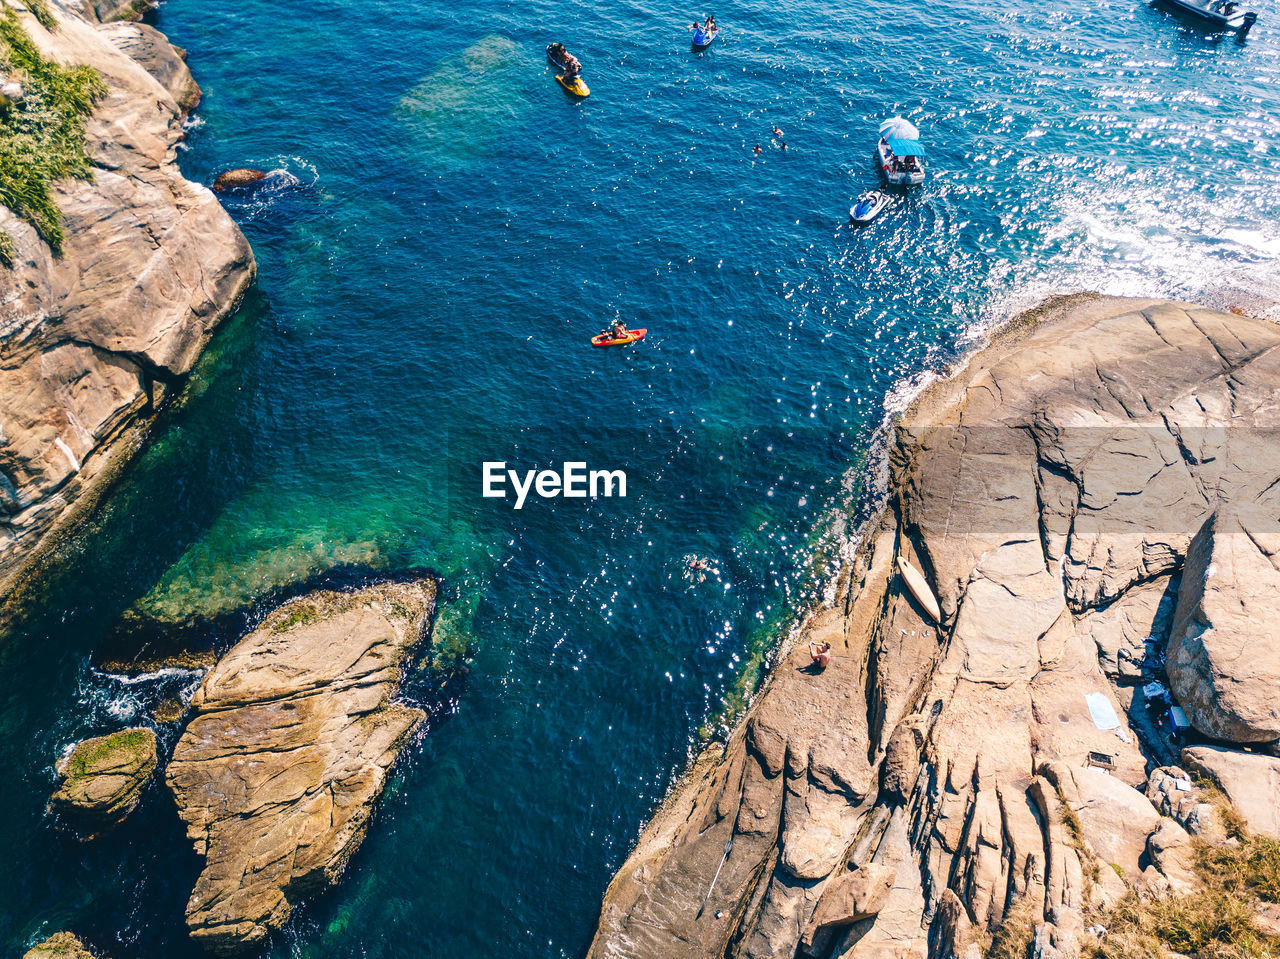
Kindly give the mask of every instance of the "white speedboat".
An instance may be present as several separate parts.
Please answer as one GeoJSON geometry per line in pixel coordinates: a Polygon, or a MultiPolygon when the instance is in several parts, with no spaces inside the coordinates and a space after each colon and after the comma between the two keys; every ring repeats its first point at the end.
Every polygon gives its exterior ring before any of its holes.
{"type": "Polygon", "coordinates": [[[1187,15],[1198,25],[1216,31],[1225,32],[1235,31],[1238,39],[1243,40],[1257,19],[1257,13],[1243,10],[1238,0],[1159,0],[1176,12],[1187,15]]]}
{"type": "Polygon", "coordinates": [[[882,190],[869,190],[860,195],[857,202],[850,210],[850,217],[853,223],[859,225],[865,225],[871,223],[892,201],[891,195],[882,190]]]}
{"type": "Polygon", "coordinates": [[[900,117],[895,117],[882,123],[879,129],[880,136],[876,148],[877,157],[881,171],[890,185],[911,186],[918,185],[924,181],[925,174],[922,162],[925,152],[918,139],[919,131],[912,123],[900,117]]]}

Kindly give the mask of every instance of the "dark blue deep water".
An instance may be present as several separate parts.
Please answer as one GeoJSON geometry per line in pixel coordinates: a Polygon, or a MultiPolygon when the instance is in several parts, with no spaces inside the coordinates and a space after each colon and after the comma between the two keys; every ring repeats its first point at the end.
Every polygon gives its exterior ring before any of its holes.
{"type": "MultiPolygon", "coordinates": [[[[191,954],[181,913],[199,865],[161,788],[120,831],[86,848],[56,831],[44,811],[58,754],[76,738],[148,719],[156,698],[191,675],[126,682],[94,671],[88,661],[121,611],[141,598],[162,611],[218,610],[339,562],[439,570],[450,594],[436,642],[470,647],[474,663],[451,714],[410,747],[343,884],[298,912],[269,954],[304,957],[577,957],[589,941],[600,896],[643,824],[707,733],[753,686],[761,661],[820,587],[847,513],[863,501],[870,447],[883,416],[926,375],[969,349],[987,326],[1051,293],[1082,289],[1180,297],[1249,308],[1280,297],[1280,16],[1271,0],[1248,43],[1211,42],[1139,0],[790,3],[732,0],[716,7],[722,38],[703,56],[690,53],[687,23],[705,11],[633,2],[391,3],[384,0],[169,0],[155,20],[183,48],[206,95],[180,159],[187,176],[206,182],[232,165],[285,171],[253,199],[230,202],[259,256],[259,287],[215,340],[182,406],[68,555],[40,607],[0,648],[0,763],[10,784],[0,828],[0,942],[10,955],[55,929],[72,928],[116,959],[170,959],[191,954]],[[896,112],[915,120],[930,151],[930,180],[863,232],[844,225],[851,198],[876,181],[870,153],[878,121],[896,112]],[[526,470],[571,459],[629,473],[627,499],[532,501],[521,511],[480,496],[480,463],[503,459],[526,470]],[[554,38],[579,54],[594,95],[574,103],[554,84],[542,50],[554,38]],[[628,350],[594,351],[586,340],[615,317],[651,333],[628,350]],[[685,575],[694,555],[713,567],[703,583],[685,575]]],[[[410,695],[430,696],[430,671],[412,677],[410,695]]]]}

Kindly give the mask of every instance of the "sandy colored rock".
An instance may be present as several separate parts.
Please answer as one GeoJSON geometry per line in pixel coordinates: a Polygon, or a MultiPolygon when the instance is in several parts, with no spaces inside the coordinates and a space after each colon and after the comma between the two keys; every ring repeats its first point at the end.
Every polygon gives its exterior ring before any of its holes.
{"type": "Polygon", "coordinates": [[[249,187],[264,180],[268,175],[263,171],[250,168],[238,168],[223,172],[215,180],[212,187],[215,193],[221,193],[233,190],[249,187]]]}
{"type": "Polygon", "coordinates": [[[362,839],[392,763],[425,713],[396,699],[409,654],[425,635],[436,601],[433,581],[373,585],[353,592],[317,591],[283,604],[224,656],[205,678],[191,702],[194,715],[178,743],[165,775],[195,849],[206,861],[186,909],[192,937],[212,955],[234,955],[260,946],[271,930],[280,927],[300,900],[335,882],[362,839]]]}
{"type": "Polygon", "coordinates": [[[1018,319],[947,379],[933,384],[901,415],[889,440],[889,508],[868,524],[829,606],[808,618],[728,743],[705,755],[651,823],[606,894],[589,959],[763,959],[800,953],[856,959],[969,950],[969,937],[992,932],[1015,909],[1037,929],[1038,956],[1067,958],[1081,950],[1085,906],[1125,894],[1117,877],[1091,880],[1098,858],[1118,863],[1127,876],[1173,884],[1146,861],[1154,851],[1177,877],[1182,838],[1160,827],[1160,815],[1143,792],[1149,768],[1177,761],[1168,743],[1148,757],[1138,734],[1159,736],[1132,685],[1148,681],[1173,622],[1191,539],[1215,512],[1255,500],[1280,481],[1280,450],[1271,439],[1280,420],[1280,326],[1168,301],[1082,296],[1055,300],[1018,319]],[[819,911],[829,889],[845,881],[846,864],[895,863],[895,883],[875,916],[857,920],[833,943],[821,941],[819,911]],[[895,573],[900,555],[919,566],[939,600],[943,623],[924,622],[895,573]],[[831,641],[836,658],[822,674],[804,669],[808,641],[831,641]],[[734,848],[706,912],[697,912],[728,837],[734,848]],[[1091,716],[1089,698],[1114,710],[1119,728],[1091,716]],[[949,902],[938,929],[930,920],[949,902]]]}
{"type": "Polygon", "coordinates": [[[1252,502],[1247,509],[1219,509],[1205,521],[1192,543],[1185,565],[1169,650],[1167,669],[1172,690],[1194,726],[1212,738],[1243,743],[1275,741],[1280,735],[1280,649],[1272,638],[1280,628],[1280,501],[1264,505],[1252,502]]]}
{"type": "Polygon", "coordinates": [[[0,596],[8,593],[80,518],[137,447],[157,410],[189,371],[216,326],[234,309],[254,277],[254,258],[244,237],[207,188],[184,180],[175,160],[184,110],[174,96],[190,89],[185,66],[152,28],[104,26],[95,17],[107,19],[124,11],[84,6],[81,13],[59,7],[57,31],[49,32],[23,9],[16,15],[41,53],[64,64],[85,64],[100,72],[108,91],[86,123],[87,152],[93,165],[93,180],[60,180],[52,189],[66,232],[62,257],[55,257],[33,228],[0,206],[0,227],[16,245],[12,268],[0,271],[0,572],[0,596]],[[118,43],[168,78],[163,84],[118,43]]]}
{"type": "Polygon", "coordinates": [[[1191,772],[1205,776],[1217,783],[1234,807],[1245,819],[1251,831],[1280,840],[1280,758],[1213,746],[1195,746],[1183,750],[1183,765],[1191,772]]]}
{"type": "Polygon", "coordinates": [[[1148,840],[1146,852],[1150,861],[1163,876],[1173,892],[1182,895],[1193,893],[1200,884],[1195,867],[1195,854],[1191,836],[1173,819],[1164,818],[1148,840]]]}
{"type": "Polygon", "coordinates": [[[57,763],[56,771],[61,781],[52,798],[52,805],[73,824],[90,835],[120,822],[137,806],[142,792],[157,767],[157,740],[154,732],[144,728],[133,728],[82,741],[57,763]]]}
{"type": "Polygon", "coordinates": [[[23,959],[99,959],[73,934],[69,932],[60,932],[55,934],[29,950],[24,954],[23,959]]]}

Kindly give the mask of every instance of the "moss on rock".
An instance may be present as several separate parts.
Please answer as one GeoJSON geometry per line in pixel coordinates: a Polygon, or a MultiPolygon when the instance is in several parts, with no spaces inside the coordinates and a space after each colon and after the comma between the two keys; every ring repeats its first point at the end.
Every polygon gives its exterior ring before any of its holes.
{"type": "Polygon", "coordinates": [[[157,767],[156,735],[150,729],[134,728],[82,741],[57,764],[57,772],[62,781],[52,798],[53,805],[77,825],[90,832],[119,823],[136,807],[142,791],[157,767]]]}

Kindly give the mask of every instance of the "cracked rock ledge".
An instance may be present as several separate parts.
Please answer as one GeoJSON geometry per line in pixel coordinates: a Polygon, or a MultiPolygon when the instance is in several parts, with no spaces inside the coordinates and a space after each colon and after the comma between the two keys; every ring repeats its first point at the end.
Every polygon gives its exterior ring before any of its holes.
{"type": "Polygon", "coordinates": [[[589,957],[976,957],[979,938],[1016,909],[1031,910],[1037,957],[1079,955],[1084,908],[1137,891],[1187,888],[1189,835],[1221,829],[1185,769],[1215,778],[1257,833],[1280,836],[1280,763],[1273,746],[1280,733],[1280,646],[1273,642],[1280,614],[1280,325],[1188,305],[1087,295],[1055,299],[1010,324],[951,377],[928,388],[894,425],[887,506],[867,527],[830,607],[814,611],[727,743],[707,749],[655,815],[607,891],[589,957]],[[935,625],[902,585],[898,556],[921,568],[940,602],[943,622],[935,625]],[[1200,741],[1179,757],[1156,682],[1164,683],[1200,741]],[[808,667],[808,640],[830,642],[834,660],[822,673],[808,667]]]}

